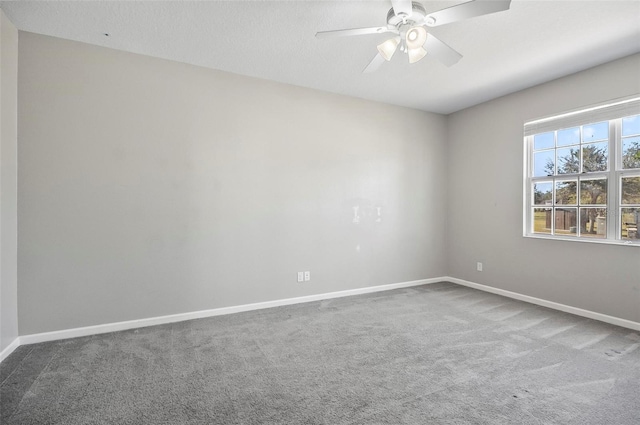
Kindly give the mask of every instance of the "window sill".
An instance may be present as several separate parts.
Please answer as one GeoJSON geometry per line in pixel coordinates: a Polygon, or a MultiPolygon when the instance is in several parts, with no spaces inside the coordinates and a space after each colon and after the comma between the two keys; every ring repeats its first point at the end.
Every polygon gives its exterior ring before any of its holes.
{"type": "Polygon", "coordinates": [[[599,239],[592,239],[572,237],[552,236],[548,236],[540,234],[526,234],[522,237],[528,238],[549,240],[574,242],[585,243],[599,244],[610,245],[629,246],[640,247],[640,238],[636,241],[628,240],[621,240],[599,239]]]}

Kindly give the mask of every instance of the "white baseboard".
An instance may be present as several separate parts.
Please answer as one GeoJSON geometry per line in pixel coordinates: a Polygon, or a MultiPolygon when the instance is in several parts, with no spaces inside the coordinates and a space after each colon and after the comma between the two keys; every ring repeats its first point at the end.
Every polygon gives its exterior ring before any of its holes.
{"type": "Polygon", "coordinates": [[[19,340],[20,344],[30,344],[79,337],[145,327],[189,320],[249,311],[329,299],[389,290],[409,287],[433,283],[442,282],[445,278],[431,278],[412,281],[333,292],[285,299],[227,307],[156,317],[98,325],[50,332],[20,336],[19,340]]]}
{"type": "Polygon", "coordinates": [[[289,305],[369,293],[384,291],[446,281],[542,306],[623,327],[640,331],[640,323],[566,305],[501,289],[452,277],[447,276],[442,277],[375,286],[299,297],[198,311],[143,319],[119,322],[29,335],[24,335],[17,338],[6,348],[0,354],[0,363],[20,345],[37,343],[93,335],[190,320],[289,305]]]}
{"type": "Polygon", "coordinates": [[[16,349],[21,345],[20,337],[16,337],[5,349],[0,352],[0,362],[1,362],[6,358],[16,349]]]}
{"type": "Polygon", "coordinates": [[[631,329],[640,331],[640,323],[629,320],[603,314],[546,300],[505,290],[452,277],[442,277],[443,280],[480,290],[504,296],[553,309],[588,318],[631,329]]]}

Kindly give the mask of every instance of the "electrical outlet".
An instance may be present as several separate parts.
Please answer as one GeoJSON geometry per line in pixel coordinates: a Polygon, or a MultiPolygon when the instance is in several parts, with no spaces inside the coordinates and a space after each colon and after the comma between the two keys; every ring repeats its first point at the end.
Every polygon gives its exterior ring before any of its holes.
{"type": "Polygon", "coordinates": [[[297,281],[299,282],[303,282],[304,280],[304,272],[297,272],[297,281]]]}
{"type": "Polygon", "coordinates": [[[305,271],[304,274],[304,281],[310,281],[310,271],[305,271]]]}
{"type": "Polygon", "coordinates": [[[483,263],[481,262],[477,262],[477,271],[482,272],[483,270],[483,263]]]}

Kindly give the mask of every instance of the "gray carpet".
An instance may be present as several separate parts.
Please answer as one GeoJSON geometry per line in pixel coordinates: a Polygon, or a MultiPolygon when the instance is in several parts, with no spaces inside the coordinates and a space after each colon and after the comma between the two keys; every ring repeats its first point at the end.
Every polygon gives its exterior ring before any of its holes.
{"type": "Polygon", "coordinates": [[[640,424],[640,333],[448,283],[437,284],[283,307],[54,342],[21,346],[0,365],[1,424],[482,424],[640,424]]]}

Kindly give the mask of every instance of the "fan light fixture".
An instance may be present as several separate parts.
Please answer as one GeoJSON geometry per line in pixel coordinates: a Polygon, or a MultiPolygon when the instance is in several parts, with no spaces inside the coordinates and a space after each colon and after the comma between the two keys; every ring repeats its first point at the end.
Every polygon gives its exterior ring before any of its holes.
{"type": "Polygon", "coordinates": [[[408,51],[409,63],[412,64],[417,62],[426,56],[427,52],[423,47],[422,47],[415,49],[411,49],[408,51]]]}
{"type": "Polygon", "coordinates": [[[390,39],[389,39],[377,46],[377,48],[380,54],[386,61],[390,61],[391,58],[395,52],[400,41],[400,37],[395,37],[390,39]]]}
{"type": "Polygon", "coordinates": [[[426,29],[422,26],[414,26],[407,31],[406,35],[406,39],[407,51],[409,58],[409,62],[412,64],[422,59],[427,53],[427,52],[423,47],[426,41],[427,35],[426,29]]]}

